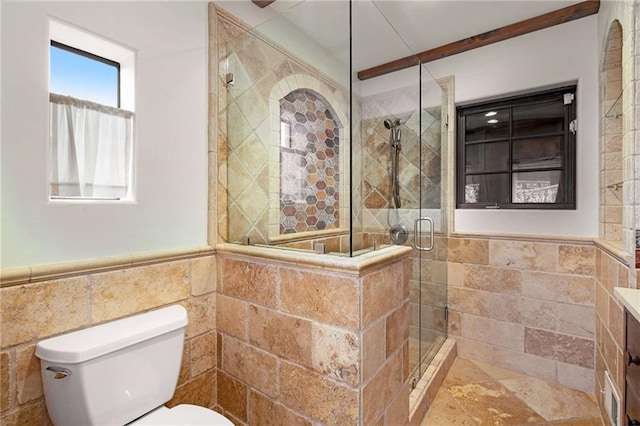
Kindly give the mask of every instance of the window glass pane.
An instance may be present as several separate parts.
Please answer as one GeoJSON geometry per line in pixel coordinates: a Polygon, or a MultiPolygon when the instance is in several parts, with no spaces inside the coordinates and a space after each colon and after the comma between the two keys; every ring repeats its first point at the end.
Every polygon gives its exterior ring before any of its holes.
{"type": "Polygon", "coordinates": [[[558,190],[562,172],[560,171],[542,171],[538,172],[522,172],[513,174],[513,203],[554,203],[561,200],[558,199],[558,190]]]}
{"type": "Polygon", "coordinates": [[[466,159],[465,168],[467,173],[471,173],[493,171],[505,171],[509,169],[509,144],[506,142],[485,143],[475,144],[466,146],[466,159]]]}
{"type": "Polygon", "coordinates": [[[465,203],[509,203],[509,176],[506,172],[501,174],[479,175],[466,176],[465,191],[465,203]]]}
{"type": "Polygon", "coordinates": [[[564,106],[561,100],[517,107],[513,107],[513,137],[563,132],[564,127],[564,106]]]}
{"type": "Polygon", "coordinates": [[[521,139],[513,141],[513,170],[547,168],[557,168],[562,166],[562,152],[563,136],[556,137],[536,138],[521,139]]]}
{"type": "Polygon", "coordinates": [[[114,65],[108,64],[84,55],[51,45],[50,50],[50,92],[90,101],[109,106],[118,107],[118,68],[114,65]]]}
{"type": "Polygon", "coordinates": [[[474,114],[470,114],[466,116],[465,131],[465,140],[468,142],[493,139],[505,138],[509,137],[509,115],[510,117],[509,109],[494,110],[489,110],[474,114]]]}

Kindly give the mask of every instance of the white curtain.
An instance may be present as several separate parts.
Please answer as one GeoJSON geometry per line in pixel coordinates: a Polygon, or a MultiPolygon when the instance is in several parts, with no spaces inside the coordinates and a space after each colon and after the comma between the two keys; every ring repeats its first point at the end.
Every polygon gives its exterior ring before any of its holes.
{"type": "Polygon", "coordinates": [[[50,115],[51,195],[59,197],[105,198],[123,198],[127,196],[130,177],[130,171],[133,113],[128,111],[70,97],[50,93],[50,115]]]}

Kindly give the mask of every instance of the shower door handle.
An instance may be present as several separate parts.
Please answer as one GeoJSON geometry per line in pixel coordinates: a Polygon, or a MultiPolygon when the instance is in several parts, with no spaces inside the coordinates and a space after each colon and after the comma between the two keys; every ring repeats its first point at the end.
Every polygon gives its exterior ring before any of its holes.
{"type": "Polygon", "coordinates": [[[414,246],[417,250],[424,251],[431,251],[434,247],[434,225],[433,220],[429,217],[420,217],[415,219],[414,224],[414,246]],[[422,247],[419,242],[420,242],[419,234],[418,230],[419,226],[422,221],[427,221],[430,226],[430,242],[428,247],[422,247]]]}

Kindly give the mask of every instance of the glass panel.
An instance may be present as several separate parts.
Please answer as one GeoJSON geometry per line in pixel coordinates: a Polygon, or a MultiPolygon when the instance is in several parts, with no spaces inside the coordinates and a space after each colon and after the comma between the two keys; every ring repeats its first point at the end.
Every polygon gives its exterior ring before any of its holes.
{"type": "Polygon", "coordinates": [[[363,81],[357,79],[357,72],[381,64],[372,59],[381,52],[380,46],[389,46],[381,51],[388,61],[413,54],[374,1],[355,1],[351,4],[352,12],[352,77],[351,86],[356,94],[363,90],[360,97],[354,95],[352,109],[354,120],[352,145],[353,181],[351,188],[352,207],[351,218],[354,253],[371,250],[375,241],[379,245],[410,245],[409,235],[420,206],[421,159],[420,154],[421,143],[419,67],[415,67],[363,81]]]}
{"type": "MultiPolygon", "coordinates": [[[[425,67],[415,67],[362,82],[357,77],[357,72],[381,63],[372,53],[385,52],[384,62],[413,54],[382,10],[392,6],[391,2],[304,1],[275,3],[282,13],[246,32],[225,21],[221,27],[223,41],[220,45],[220,81],[228,81],[233,74],[233,84],[227,84],[219,110],[227,125],[220,127],[226,144],[219,159],[227,164],[227,216],[230,224],[221,221],[220,232],[227,241],[238,241],[248,236],[251,243],[298,249],[313,249],[314,243],[324,243],[330,254],[357,255],[390,244],[412,245],[414,218],[429,215],[440,232],[444,225],[441,187],[443,178],[442,129],[442,89],[425,67]],[[304,90],[324,102],[323,113],[336,123],[320,122],[312,104],[296,105],[297,97],[304,90]],[[322,229],[318,226],[321,208],[328,214],[332,207],[319,200],[324,193],[335,196],[335,221],[322,229]],[[349,29],[349,7],[354,11],[349,29]],[[321,141],[327,148],[319,156],[321,141]],[[314,214],[318,221],[312,225],[314,214]]],[[[446,261],[413,249],[410,278],[411,315],[409,344],[411,379],[419,379],[446,337],[447,326],[443,314],[446,303],[446,261]]],[[[242,2],[221,0],[225,8],[231,12],[242,2]]],[[[423,244],[429,244],[429,233],[424,229],[423,244]]]]}
{"type": "MultiPolygon", "coordinates": [[[[442,95],[442,89],[434,81],[423,81],[422,94],[422,109],[420,118],[422,135],[419,143],[421,163],[420,167],[420,206],[422,210],[421,216],[430,216],[434,221],[435,231],[441,231],[441,205],[442,155],[442,106],[440,102],[442,95]]],[[[409,157],[413,154],[408,153],[409,157]]]]}
{"type": "Polygon", "coordinates": [[[513,141],[513,168],[514,170],[562,167],[562,156],[563,136],[539,138],[531,138],[513,141]]]}
{"type": "Polygon", "coordinates": [[[513,203],[556,203],[557,198],[562,171],[554,171],[526,172],[514,173],[513,178],[513,203]]]}
{"type": "Polygon", "coordinates": [[[465,173],[471,173],[497,171],[509,171],[509,142],[504,142],[488,143],[474,144],[466,146],[465,165],[465,173]]]}
{"type": "MultiPolygon", "coordinates": [[[[442,142],[442,127],[443,103],[446,103],[446,94],[423,65],[422,70],[421,93],[422,99],[420,156],[422,160],[420,174],[420,206],[419,217],[430,217],[433,221],[435,232],[444,232],[444,226],[441,190],[442,182],[446,175],[443,171],[442,142]]],[[[422,376],[446,339],[447,324],[444,318],[444,309],[447,304],[447,269],[445,259],[434,257],[433,252],[419,251],[420,265],[419,327],[420,333],[419,367],[415,373],[422,376]]],[[[424,222],[420,228],[420,245],[428,245],[430,241],[430,234],[427,226],[424,222]]],[[[436,239],[434,251],[441,250],[442,239],[436,239]]]]}
{"type": "Polygon", "coordinates": [[[466,176],[465,191],[465,203],[509,203],[509,173],[499,173],[501,174],[479,175],[466,176]]]}
{"type": "Polygon", "coordinates": [[[548,102],[518,107],[513,107],[513,137],[563,132],[564,128],[564,106],[562,100],[548,102]]]}
{"type": "MultiPolygon", "coordinates": [[[[221,81],[233,81],[226,85],[226,96],[220,98],[227,103],[219,108],[227,125],[220,127],[227,144],[219,159],[227,164],[227,210],[228,226],[221,226],[221,233],[227,241],[238,242],[248,237],[251,244],[265,244],[284,248],[313,250],[315,243],[324,243],[328,253],[350,254],[349,237],[349,181],[351,124],[349,94],[349,8],[346,2],[303,2],[283,4],[281,13],[247,31],[230,21],[222,21],[219,68],[221,81]],[[331,33],[331,43],[327,44],[323,28],[336,28],[331,33]],[[327,50],[338,43],[348,49],[327,50]]],[[[237,5],[233,2],[225,2],[232,9],[237,5]]]]}
{"type": "Polygon", "coordinates": [[[70,96],[80,99],[86,100],[113,107],[118,107],[118,77],[119,71],[116,63],[110,64],[92,58],[90,53],[84,54],[77,53],[53,44],[50,48],[50,92],[70,96]]]}
{"type": "Polygon", "coordinates": [[[508,138],[510,133],[509,126],[509,122],[510,114],[509,109],[496,109],[468,115],[465,116],[465,141],[469,142],[494,139],[508,138]]]}

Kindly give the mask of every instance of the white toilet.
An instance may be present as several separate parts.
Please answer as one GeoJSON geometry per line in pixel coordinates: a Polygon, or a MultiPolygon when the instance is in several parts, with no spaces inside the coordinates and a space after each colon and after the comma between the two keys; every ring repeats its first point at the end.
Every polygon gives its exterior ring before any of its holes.
{"type": "Polygon", "coordinates": [[[211,425],[232,426],[233,423],[220,414],[203,407],[184,404],[170,409],[162,405],[173,397],[180,370],[185,330],[188,320],[186,310],[181,306],[176,305],[44,340],[38,343],[35,354],[41,359],[41,370],[47,409],[54,424],[60,426],[85,426],[94,425],[117,426],[126,425],[211,425]]]}

